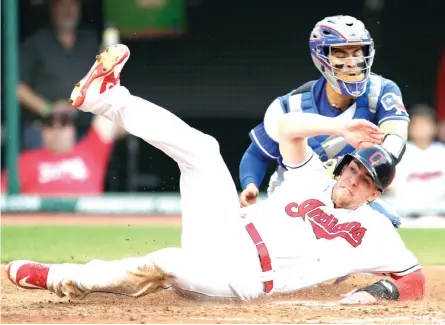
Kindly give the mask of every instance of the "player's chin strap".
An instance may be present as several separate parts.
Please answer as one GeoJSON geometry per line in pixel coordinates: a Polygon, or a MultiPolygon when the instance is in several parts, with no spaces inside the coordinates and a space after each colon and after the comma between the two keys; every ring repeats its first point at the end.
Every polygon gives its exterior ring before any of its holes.
{"type": "Polygon", "coordinates": [[[367,292],[372,295],[372,296],[378,300],[399,300],[400,294],[398,289],[395,284],[388,280],[381,280],[377,282],[368,286],[357,290],[356,292],[358,292],[362,291],[367,292]]]}
{"type": "Polygon", "coordinates": [[[400,162],[405,152],[406,148],[406,143],[404,139],[400,136],[396,134],[391,133],[387,133],[389,134],[386,134],[382,142],[381,146],[393,156],[396,162],[396,165],[400,162]]]}

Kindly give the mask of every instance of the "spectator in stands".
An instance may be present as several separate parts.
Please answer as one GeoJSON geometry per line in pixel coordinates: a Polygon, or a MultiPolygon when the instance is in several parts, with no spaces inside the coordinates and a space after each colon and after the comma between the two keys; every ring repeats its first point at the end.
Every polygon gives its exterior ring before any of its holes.
{"type": "Polygon", "coordinates": [[[409,139],[404,157],[397,167],[396,177],[388,193],[395,199],[405,203],[405,205],[428,206],[429,203],[445,199],[445,145],[439,142],[434,142],[437,130],[436,117],[436,113],[431,107],[424,105],[419,105],[411,110],[410,114],[409,139]]]}
{"type": "Polygon", "coordinates": [[[21,49],[20,74],[20,81],[17,91],[19,100],[23,108],[23,118],[24,124],[23,143],[26,148],[38,148],[42,145],[41,132],[42,117],[50,113],[53,109],[71,111],[75,112],[77,133],[80,137],[87,132],[92,116],[79,111],[74,111],[67,101],[73,86],[91,66],[91,58],[100,50],[100,40],[96,32],[78,28],[81,11],[80,0],[50,0],[50,10],[52,21],[52,26],[38,31],[26,39],[21,49]]]}
{"type": "MultiPolygon", "coordinates": [[[[31,150],[26,150],[18,156],[18,172],[21,194],[49,196],[96,195],[103,192],[110,153],[116,136],[116,125],[107,119],[98,116],[94,117],[88,134],[76,144],[76,130],[74,126],[74,113],[63,110],[56,110],[46,115],[43,119],[42,137],[43,141],[43,148],[31,150]]],[[[2,190],[7,191],[7,174],[3,170],[2,177],[2,190]]]]}

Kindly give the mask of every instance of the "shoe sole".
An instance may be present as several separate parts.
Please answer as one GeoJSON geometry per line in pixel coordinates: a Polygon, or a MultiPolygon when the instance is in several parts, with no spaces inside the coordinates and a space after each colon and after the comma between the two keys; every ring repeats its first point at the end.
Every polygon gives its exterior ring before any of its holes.
{"type": "Polygon", "coordinates": [[[105,77],[112,73],[115,69],[115,68],[128,60],[130,52],[127,46],[121,44],[117,44],[109,47],[99,55],[96,56],[96,61],[88,73],[75,86],[71,94],[69,101],[76,108],[81,106],[84,102],[87,90],[93,81],[99,78],[105,77]]]}

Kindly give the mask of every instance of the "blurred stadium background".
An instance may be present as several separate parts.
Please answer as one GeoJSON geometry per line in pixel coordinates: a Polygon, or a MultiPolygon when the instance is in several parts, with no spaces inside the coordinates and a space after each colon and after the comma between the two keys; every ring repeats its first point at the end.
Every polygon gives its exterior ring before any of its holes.
{"type": "MultiPolygon", "coordinates": [[[[430,0],[402,2],[379,0],[343,0],[340,7],[337,1],[314,1],[304,2],[277,0],[270,2],[247,0],[89,0],[81,2],[80,26],[93,32],[102,45],[115,39],[111,25],[117,29],[120,40],[131,48],[131,57],[122,76],[122,83],[135,94],[168,108],[193,126],[216,137],[220,143],[222,154],[235,180],[238,181],[238,166],[243,153],[249,144],[248,131],[261,121],[268,105],[275,97],[286,93],[309,80],[320,78],[312,63],[308,49],[308,36],[315,23],[327,15],[348,14],[362,19],[376,42],[376,56],[372,70],[393,80],[400,86],[407,110],[419,104],[434,109],[436,122],[445,124],[444,75],[439,73],[440,61],[444,67],[443,2],[430,0]]],[[[25,195],[20,192],[20,179],[17,175],[17,153],[26,149],[24,129],[29,121],[29,109],[17,95],[17,86],[22,82],[21,63],[25,54],[23,44],[40,29],[50,26],[51,17],[50,6],[65,0],[2,0],[2,86],[1,91],[2,169],[8,171],[8,190],[3,192],[1,198],[2,213],[41,212],[68,213],[125,215],[132,214],[156,215],[161,214],[179,214],[178,171],[174,162],[160,152],[132,136],[124,136],[114,143],[104,182],[104,193],[97,196],[69,195],[65,196],[25,195]]],[[[432,202],[425,203],[390,200],[404,218],[404,227],[444,227],[445,199],[442,195],[432,202]]],[[[78,121],[79,131],[91,122],[91,117],[78,121]]],[[[59,58],[49,52],[50,60],[57,65],[59,58]]],[[[85,59],[90,65],[93,58],[89,56],[85,59]]],[[[44,62],[37,62],[36,67],[43,67],[44,62]]],[[[432,192],[441,191],[431,187],[432,192]]]]}

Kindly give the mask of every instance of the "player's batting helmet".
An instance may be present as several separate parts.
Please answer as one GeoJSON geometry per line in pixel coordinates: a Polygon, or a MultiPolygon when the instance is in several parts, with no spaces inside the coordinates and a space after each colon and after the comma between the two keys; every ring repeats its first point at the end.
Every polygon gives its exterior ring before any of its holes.
{"type": "Polygon", "coordinates": [[[335,176],[339,176],[344,167],[351,161],[355,159],[365,167],[371,176],[375,183],[377,188],[381,191],[384,191],[392,182],[395,176],[396,162],[392,155],[388,153],[385,149],[378,145],[374,145],[372,148],[358,149],[350,154],[345,155],[337,165],[333,173],[335,176]]]}

